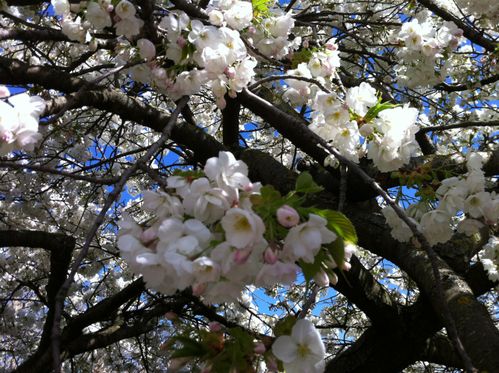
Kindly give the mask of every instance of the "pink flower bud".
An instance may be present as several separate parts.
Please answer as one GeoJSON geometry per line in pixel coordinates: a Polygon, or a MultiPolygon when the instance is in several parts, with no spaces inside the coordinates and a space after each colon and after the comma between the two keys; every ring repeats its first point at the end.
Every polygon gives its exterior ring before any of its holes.
{"type": "Polygon", "coordinates": [[[186,45],[186,39],[181,36],[178,37],[176,42],[179,47],[182,48],[186,45]]]}
{"type": "Polygon", "coordinates": [[[274,264],[277,262],[278,258],[275,252],[270,247],[266,249],[264,253],[264,259],[265,263],[270,264],[274,264]]]}
{"type": "Polygon", "coordinates": [[[224,70],[225,75],[230,79],[233,79],[235,77],[236,73],[236,71],[234,67],[231,67],[227,66],[224,70]]]}
{"type": "Polygon", "coordinates": [[[330,276],[329,278],[330,282],[332,285],[336,285],[338,281],[338,279],[337,275],[333,272],[331,274],[330,272],[330,276]]]}
{"type": "Polygon", "coordinates": [[[109,14],[110,13],[114,10],[114,6],[112,4],[108,4],[106,8],[106,10],[109,14]]]}
{"type": "Polygon", "coordinates": [[[321,270],[315,274],[313,278],[316,284],[321,287],[328,287],[330,282],[329,278],[327,274],[324,270],[321,270]]]}
{"type": "Polygon", "coordinates": [[[330,40],[325,44],[325,48],[332,51],[336,51],[338,48],[339,47],[335,44],[334,40],[330,40]]]}
{"type": "Polygon", "coordinates": [[[290,206],[288,205],[282,205],[277,211],[276,216],[277,214],[277,219],[279,223],[280,224],[285,227],[288,228],[295,226],[298,224],[300,219],[298,214],[296,210],[290,206]]]}
{"type": "Polygon", "coordinates": [[[178,317],[176,313],[172,311],[170,311],[164,314],[165,318],[171,321],[176,320],[178,317]]]}
{"type": "Polygon", "coordinates": [[[198,284],[194,284],[192,287],[192,292],[194,296],[199,296],[203,294],[206,289],[207,285],[204,283],[200,283],[198,284]]]}
{"type": "Polygon", "coordinates": [[[234,261],[235,263],[240,265],[245,263],[249,257],[251,253],[251,250],[249,249],[239,249],[241,250],[236,250],[236,252],[234,254],[234,261]]]}
{"type": "Polygon", "coordinates": [[[10,92],[8,88],[4,85],[0,85],[0,98],[5,98],[10,96],[10,92]]]}
{"type": "Polygon", "coordinates": [[[260,342],[259,342],[255,344],[254,350],[253,350],[255,354],[259,354],[260,355],[265,353],[266,352],[266,348],[264,344],[260,342]]]}
{"type": "Polygon", "coordinates": [[[253,183],[250,182],[250,183],[244,186],[243,190],[246,192],[252,192],[254,187],[253,183]]]}
{"type": "Polygon", "coordinates": [[[213,321],[208,324],[210,332],[220,332],[222,330],[222,326],[219,322],[213,321]]]}
{"type": "Polygon", "coordinates": [[[278,370],[278,366],[277,361],[274,357],[269,355],[269,356],[266,357],[265,361],[267,368],[269,372],[277,372],[278,370]]]}
{"type": "Polygon", "coordinates": [[[346,271],[349,271],[351,268],[351,264],[348,262],[344,262],[342,266],[342,269],[346,271]]]}

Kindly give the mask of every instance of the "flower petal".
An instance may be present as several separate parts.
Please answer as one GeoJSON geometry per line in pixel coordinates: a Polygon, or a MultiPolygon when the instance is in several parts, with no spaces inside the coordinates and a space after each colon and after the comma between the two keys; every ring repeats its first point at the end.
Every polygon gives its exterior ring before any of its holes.
{"type": "Polygon", "coordinates": [[[276,339],[272,346],[272,351],[275,356],[279,359],[285,363],[290,363],[297,359],[297,346],[293,339],[289,336],[285,335],[276,339]]]}

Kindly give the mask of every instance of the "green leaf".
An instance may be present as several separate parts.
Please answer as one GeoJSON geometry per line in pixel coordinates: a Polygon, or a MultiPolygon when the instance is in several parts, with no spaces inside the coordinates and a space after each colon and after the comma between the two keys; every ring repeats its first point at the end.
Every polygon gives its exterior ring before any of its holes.
{"type": "Polygon", "coordinates": [[[254,345],[253,341],[253,337],[241,328],[239,327],[229,328],[229,331],[230,335],[234,338],[244,355],[248,355],[253,353],[254,345]]]}
{"type": "Polygon", "coordinates": [[[318,254],[315,256],[314,261],[313,263],[307,263],[300,259],[298,262],[301,268],[307,283],[311,281],[315,275],[316,274],[321,270],[322,266],[322,264],[326,258],[326,254],[324,250],[320,250],[318,254]]]}
{"type": "Polygon", "coordinates": [[[296,192],[301,193],[315,193],[319,192],[323,190],[323,188],[317,184],[315,182],[312,177],[307,171],[301,173],[298,177],[296,181],[296,186],[295,188],[296,192]]]}
{"type": "Polygon", "coordinates": [[[181,342],[183,346],[175,351],[171,356],[172,358],[187,357],[201,357],[207,354],[208,351],[204,345],[198,342],[187,337],[177,336],[174,340],[181,342]]]}
{"type": "Polygon", "coordinates": [[[332,210],[328,210],[312,209],[311,212],[324,218],[328,221],[327,225],[328,229],[332,230],[340,237],[346,242],[356,244],[358,240],[355,228],[349,219],[345,215],[340,212],[332,210]]]}
{"type": "Polygon", "coordinates": [[[273,0],[252,0],[253,14],[254,18],[257,18],[266,16],[269,12],[269,6],[272,1],[273,0]]]}
{"type": "Polygon", "coordinates": [[[173,176],[180,176],[186,178],[192,179],[192,180],[200,178],[205,176],[203,172],[199,170],[187,170],[175,169],[173,173],[173,176]]]}
{"type": "Polygon", "coordinates": [[[376,105],[370,108],[364,117],[365,122],[369,122],[376,118],[378,114],[382,111],[387,109],[391,109],[396,107],[400,105],[398,105],[392,104],[388,102],[378,102],[376,105]]]}
{"type": "Polygon", "coordinates": [[[264,202],[269,202],[274,201],[281,198],[281,196],[280,192],[276,190],[273,186],[269,185],[264,185],[260,190],[260,192],[264,202]]]}
{"type": "Polygon", "coordinates": [[[245,372],[250,371],[249,361],[248,357],[252,355],[254,346],[253,341],[253,337],[251,336],[240,327],[235,327],[228,330],[231,337],[230,340],[226,340],[223,350],[214,358],[211,361],[213,371],[222,373],[234,371],[234,369],[238,371],[245,372]]]}
{"type": "Polygon", "coordinates": [[[303,62],[307,63],[311,59],[313,52],[309,49],[301,49],[300,51],[293,53],[291,64],[292,69],[296,69],[299,64],[303,62]]]}
{"type": "Polygon", "coordinates": [[[274,327],[273,332],[274,330],[274,335],[277,337],[284,335],[291,335],[291,331],[297,320],[294,316],[289,315],[278,321],[274,327]]]}

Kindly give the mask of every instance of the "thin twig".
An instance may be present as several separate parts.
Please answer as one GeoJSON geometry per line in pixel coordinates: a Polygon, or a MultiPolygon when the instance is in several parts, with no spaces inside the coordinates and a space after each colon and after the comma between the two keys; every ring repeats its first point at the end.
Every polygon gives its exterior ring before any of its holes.
{"type": "Polygon", "coordinates": [[[319,82],[316,79],[303,77],[302,76],[288,75],[273,75],[275,76],[270,76],[262,79],[256,82],[247,88],[251,91],[253,90],[257,87],[267,82],[279,80],[290,79],[292,79],[304,81],[317,85],[320,89],[327,93],[331,93],[332,92],[325,87],[319,82]]]}
{"type": "Polygon", "coordinates": [[[0,160],[0,168],[16,169],[21,170],[28,170],[51,174],[71,178],[77,180],[85,181],[97,184],[105,185],[109,185],[114,184],[118,182],[120,178],[119,177],[105,178],[96,177],[85,175],[79,175],[55,169],[50,167],[37,165],[21,164],[16,163],[12,162],[5,162],[0,160]]]}
{"type": "Polygon", "coordinates": [[[305,318],[309,310],[315,302],[316,300],[317,294],[319,290],[319,286],[317,284],[313,284],[309,295],[305,300],[303,304],[302,308],[297,317],[299,319],[305,318]]]}
{"type": "Polygon", "coordinates": [[[55,373],[61,373],[60,345],[61,333],[60,324],[64,301],[80,265],[88,253],[92,241],[100,226],[104,221],[108,210],[119,196],[128,179],[155,154],[156,154],[170,136],[170,134],[182,109],[188,103],[188,97],[184,96],[178,103],[176,108],[168,121],[165,125],[161,136],[148,150],[145,155],[138,159],[134,165],[125,171],[113,190],[108,196],[98,216],[95,220],[86,237],[79,254],[73,264],[69,275],[57,294],[54,315],[54,321],[52,329],[52,347],[53,367],[55,373]]]}
{"type": "Polygon", "coordinates": [[[451,129],[461,128],[478,127],[489,127],[487,126],[494,127],[499,126],[499,119],[494,121],[486,121],[488,122],[480,121],[468,121],[447,125],[433,126],[421,128],[420,131],[424,132],[439,131],[451,129]]]}

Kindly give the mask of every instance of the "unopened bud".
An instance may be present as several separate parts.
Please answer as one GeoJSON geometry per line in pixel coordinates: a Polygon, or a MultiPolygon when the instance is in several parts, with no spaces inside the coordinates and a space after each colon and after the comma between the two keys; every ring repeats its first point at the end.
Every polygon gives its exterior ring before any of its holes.
{"type": "Polygon", "coordinates": [[[283,226],[287,228],[290,228],[297,225],[299,223],[300,219],[298,212],[295,209],[288,205],[283,205],[277,210],[276,214],[278,222],[283,226]]]}
{"type": "Polygon", "coordinates": [[[194,296],[199,296],[203,294],[206,289],[207,285],[204,283],[200,283],[198,284],[194,284],[192,287],[192,292],[194,296]]]}
{"type": "Polygon", "coordinates": [[[270,264],[274,264],[277,262],[278,258],[275,252],[270,247],[266,249],[264,253],[264,259],[265,263],[270,264]]]}
{"type": "Polygon", "coordinates": [[[265,353],[266,352],[266,348],[264,344],[261,342],[257,342],[255,345],[254,350],[253,350],[255,354],[259,354],[260,355],[265,353]]]}
{"type": "Polygon", "coordinates": [[[328,275],[325,271],[321,269],[320,271],[315,274],[313,278],[316,284],[321,287],[328,287],[330,282],[328,275]]]}
{"type": "Polygon", "coordinates": [[[167,312],[166,312],[164,316],[165,316],[165,318],[171,321],[175,320],[179,317],[178,316],[175,312],[171,311],[167,312]]]}
{"type": "Polygon", "coordinates": [[[213,321],[208,324],[210,332],[220,332],[222,330],[222,326],[219,322],[213,321]]]}
{"type": "Polygon", "coordinates": [[[244,264],[247,260],[249,257],[251,253],[251,250],[249,249],[243,249],[241,250],[237,250],[234,254],[234,262],[237,264],[244,264]]]}

